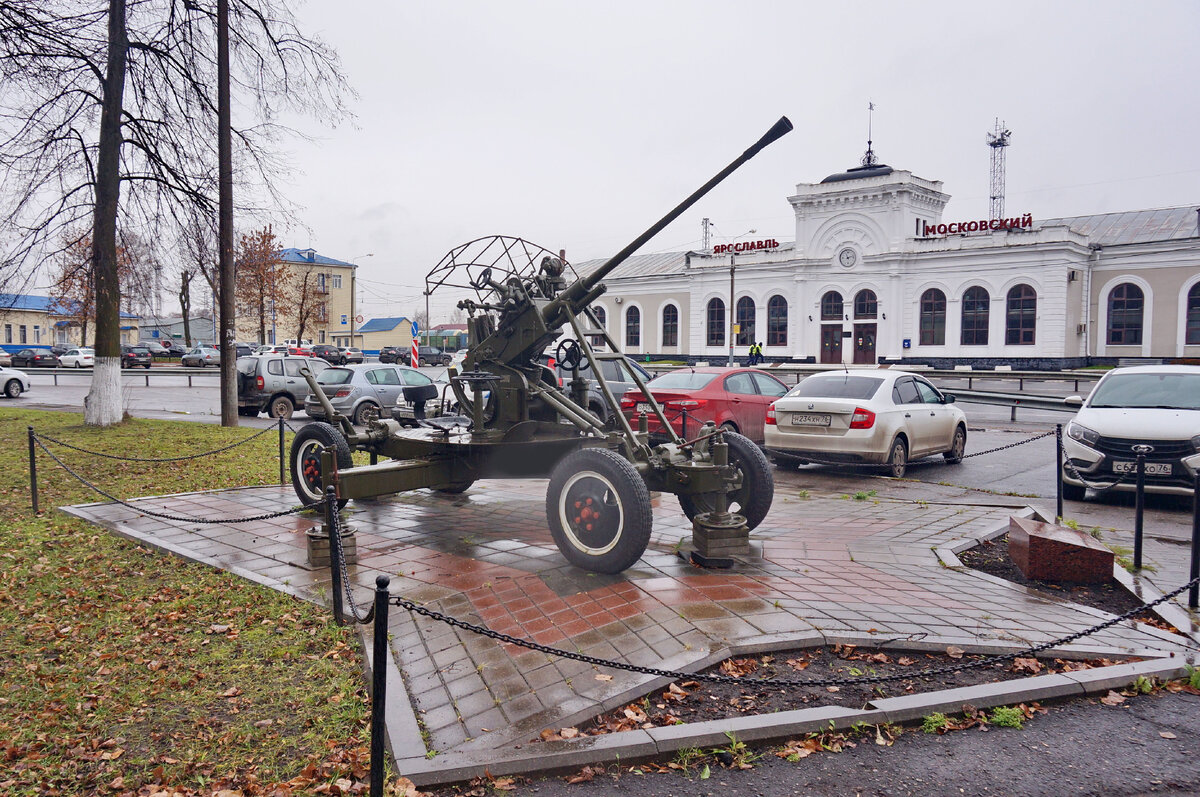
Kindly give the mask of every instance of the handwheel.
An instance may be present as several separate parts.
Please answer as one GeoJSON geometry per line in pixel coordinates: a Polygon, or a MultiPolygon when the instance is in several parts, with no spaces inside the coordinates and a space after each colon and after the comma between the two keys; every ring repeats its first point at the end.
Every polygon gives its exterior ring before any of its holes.
{"type": "Polygon", "coordinates": [[[582,348],[575,339],[565,339],[558,344],[555,353],[555,357],[559,364],[572,370],[585,370],[590,368],[590,362],[584,355],[582,348]]]}
{"type": "Polygon", "coordinates": [[[482,291],[490,287],[492,272],[491,267],[485,267],[474,279],[470,280],[471,286],[477,290],[482,291]]]}
{"type": "MultiPolygon", "coordinates": [[[[729,464],[741,471],[742,487],[728,493],[728,511],[745,517],[748,528],[752,530],[760,524],[767,514],[773,500],[774,482],[769,462],[758,446],[741,434],[726,431],[724,438],[729,447],[729,464]]],[[[690,521],[698,514],[716,511],[715,494],[680,495],[678,497],[681,508],[690,521]]]]}
{"type": "Polygon", "coordinates": [[[584,448],[564,457],[552,471],[547,494],[547,517],[552,535],[558,548],[570,563],[589,571],[612,574],[619,573],[634,564],[644,553],[650,538],[652,516],[648,489],[632,464],[615,452],[607,449],[584,448]]]}
{"type": "MultiPolygon", "coordinates": [[[[328,423],[317,422],[304,425],[293,439],[290,452],[291,477],[294,490],[303,504],[310,505],[320,502],[324,497],[323,475],[321,468],[321,454],[327,448],[332,449],[336,458],[336,465],[339,470],[350,468],[353,464],[349,446],[340,431],[328,423]]],[[[338,508],[346,505],[347,499],[338,499],[338,508]]]]}

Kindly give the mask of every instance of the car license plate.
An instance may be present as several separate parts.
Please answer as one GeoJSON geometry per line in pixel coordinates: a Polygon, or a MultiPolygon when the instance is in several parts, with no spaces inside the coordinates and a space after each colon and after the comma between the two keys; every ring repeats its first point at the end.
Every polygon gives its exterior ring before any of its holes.
{"type": "MultiPolygon", "coordinates": [[[[1145,463],[1145,473],[1148,475],[1160,475],[1167,476],[1172,475],[1172,463],[1145,463]]],[[[1127,461],[1115,460],[1113,463],[1113,469],[1114,473],[1132,473],[1136,472],[1136,461],[1127,461]]]]}
{"type": "Polygon", "coordinates": [[[828,414],[807,414],[793,413],[791,417],[791,423],[795,425],[830,426],[832,417],[828,414]]]}
{"type": "Polygon", "coordinates": [[[636,406],[636,413],[640,414],[643,413],[652,414],[651,404],[644,402],[639,402],[636,406]]]}

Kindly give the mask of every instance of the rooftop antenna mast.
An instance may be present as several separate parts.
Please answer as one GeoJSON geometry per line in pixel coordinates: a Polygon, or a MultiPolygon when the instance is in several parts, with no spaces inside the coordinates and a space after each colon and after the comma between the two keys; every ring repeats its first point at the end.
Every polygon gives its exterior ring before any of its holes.
{"type": "Polygon", "coordinates": [[[991,164],[990,219],[1004,219],[1004,211],[1006,171],[1006,149],[1010,144],[1011,133],[1006,127],[997,117],[994,130],[986,135],[987,145],[992,148],[991,164]]]}
{"type": "Polygon", "coordinates": [[[872,148],[872,140],[873,112],[875,108],[874,103],[869,101],[868,106],[869,113],[868,126],[868,147],[863,157],[860,162],[862,167],[871,167],[877,165],[878,161],[876,156],[872,148]]]}
{"type": "Polygon", "coordinates": [[[712,227],[712,223],[709,217],[704,217],[702,220],[702,251],[708,251],[710,248],[711,237],[710,228],[712,227]]]}

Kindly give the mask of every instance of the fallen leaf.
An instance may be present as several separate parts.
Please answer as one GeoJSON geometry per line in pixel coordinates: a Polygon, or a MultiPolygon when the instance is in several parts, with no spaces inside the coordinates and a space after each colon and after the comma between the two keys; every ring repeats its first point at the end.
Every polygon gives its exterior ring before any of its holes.
{"type": "Polygon", "coordinates": [[[419,791],[411,780],[402,776],[396,779],[391,786],[390,793],[392,797],[426,797],[425,793],[419,791]]]}
{"type": "Polygon", "coordinates": [[[903,666],[910,666],[916,663],[916,660],[906,656],[902,656],[897,659],[896,663],[903,666]]]}
{"type": "Polygon", "coordinates": [[[840,691],[840,687],[834,685],[826,686],[828,692],[835,693],[840,691]]]}
{"type": "Polygon", "coordinates": [[[1100,698],[1100,702],[1105,705],[1112,706],[1116,706],[1125,702],[1126,698],[1118,692],[1110,690],[1105,697],[1100,698]]]}
{"type": "Polygon", "coordinates": [[[242,690],[235,686],[230,688],[220,695],[225,698],[230,698],[238,696],[242,694],[242,690]]]}
{"type": "Polygon", "coordinates": [[[1035,658],[1027,658],[1019,657],[1014,659],[1012,669],[1015,672],[1025,672],[1033,674],[1037,674],[1043,669],[1043,665],[1035,658]]]}
{"type": "Polygon", "coordinates": [[[560,736],[564,739],[569,739],[578,737],[580,735],[578,729],[573,727],[566,728],[562,728],[559,732],[560,736]]]}
{"type": "Polygon", "coordinates": [[[787,664],[793,668],[800,671],[807,669],[810,664],[810,661],[802,659],[788,659],[787,664]]]}
{"type": "Polygon", "coordinates": [[[586,782],[590,782],[594,778],[596,771],[589,766],[585,766],[576,774],[565,777],[564,780],[569,784],[573,784],[586,782]]]}
{"type": "Polygon", "coordinates": [[[961,659],[965,652],[965,650],[958,646],[950,645],[945,650],[945,654],[954,659],[961,659]]]}
{"type": "Polygon", "coordinates": [[[510,777],[508,778],[497,778],[491,781],[490,785],[495,789],[502,790],[516,790],[515,779],[510,777]]]}
{"type": "Polygon", "coordinates": [[[1163,731],[1158,734],[1165,739],[1175,739],[1178,737],[1174,733],[1167,731],[1163,731]]]}
{"type": "Polygon", "coordinates": [[[605,682],[613,680],[613,676],[605,674],[595,674],[595,680],[601,681],[605,681],[605,682]]]}

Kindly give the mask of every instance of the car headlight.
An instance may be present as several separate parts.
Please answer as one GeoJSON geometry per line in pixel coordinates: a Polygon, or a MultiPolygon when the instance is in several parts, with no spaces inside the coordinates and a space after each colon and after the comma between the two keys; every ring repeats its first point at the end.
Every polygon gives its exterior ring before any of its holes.
{"type": "Polygon", "coordinates": [[[1075,421],[1071,421],[1068,425],[1066,431],[1068,436],[1077,441],[1093,447],[1098,443],[1100,436],[1097,432],[1075,421]]]}

